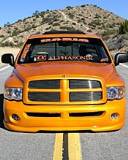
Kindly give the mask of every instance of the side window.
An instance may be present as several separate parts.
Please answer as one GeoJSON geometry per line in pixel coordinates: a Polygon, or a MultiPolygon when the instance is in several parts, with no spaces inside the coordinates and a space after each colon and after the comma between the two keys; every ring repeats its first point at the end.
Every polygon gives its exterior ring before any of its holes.
{"type": "Polygon", "coordinates": [[[105,49],[101,46],[97,46],[97,48],[101,56],[101,58],[108,58],[107,53],[106,55],[105,49]]]}

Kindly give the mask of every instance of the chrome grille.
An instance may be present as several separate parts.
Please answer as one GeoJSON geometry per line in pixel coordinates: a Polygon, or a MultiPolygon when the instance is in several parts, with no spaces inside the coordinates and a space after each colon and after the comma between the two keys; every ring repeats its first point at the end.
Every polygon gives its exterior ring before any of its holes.
{"type": "Polygon", "coordinates": [[[69,82],[69,88],[72,89],[83,88],[87,88],[85,89],[90,88],[101,88],[101,83],[98,81],[94,80],[90,80],[76,79],[71,79],[69,82]]]}
{"type": "Polygon", "coordinates": [[[60,81],[58,80],[36,80],[34,81],[30,81],[30,82],[28,87],[34,89],[34,88],[37,89],[59,89],[60,87],[60,81]]]}
{"type": "Polygon", "coordinates": [[[40,101],[49,102],[59,102],[60,100],[60,94],[56,92],[57,93],[53,92],[55,93],[47,92],[29,92],[28,95],[29,100],[34,101],[38,101],[42,102],[40,101]]]}
{"type": "Polygon", "coordinates": [[[52,104],[56,103],[60,104],[62,103],[67,104],[71,103],[78,104],[97,104],[105,102],[105,98],[104,95],[105,91],[103,88],[101,81],[93,79],[78,79],[72,78],[74,79],[57,79],[33,80],[28,82],[26,90],[28,93],[25,98],[26,102],[27,103],[32,104],[30,103],[41,104],[52,104]]]}
{"type": "Polygon", "coordinates": [[[71,92],[69,96],[71,98],[69,98],[71,102],[76,101],[97,101],[101,99],[102,97],[102,92],[71,92]]]}

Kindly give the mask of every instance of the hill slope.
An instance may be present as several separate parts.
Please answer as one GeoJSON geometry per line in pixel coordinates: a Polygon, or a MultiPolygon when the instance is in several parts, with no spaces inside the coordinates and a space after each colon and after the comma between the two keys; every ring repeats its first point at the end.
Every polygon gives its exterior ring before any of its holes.
{"type": "Polygon", "coordinates": [[[110,48],[115,49],[115,45],[114,47],[111,46],[113,42],[113,37],[117,34],[119,26],[123,21],[124,23],[124,19],[114,14],[113,13],[100,8],[94,5],[81,5],[83,6],[71,7],[69,6],[62,10],[56,10],[43,12],[37,13],[39,12],[35,12],[32,17],[29,17],[22,20],[19,20],[13,24],[8,25],[0,29],[0,46],[21,46],[28,35],[37,33],[41,33],[41,34],[47,31],[54,30],[80,30],[84,32],[94,32],[100,34],[109,42],[110,48]]]}

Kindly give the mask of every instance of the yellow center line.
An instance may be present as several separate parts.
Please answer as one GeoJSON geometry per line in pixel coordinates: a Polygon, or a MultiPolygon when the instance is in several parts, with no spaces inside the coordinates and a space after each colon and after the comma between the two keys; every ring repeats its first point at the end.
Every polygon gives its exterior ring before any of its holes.
{"type": "MultiPolygon", "coordinates": [[[[68,149],[68,154],[69,160],[82,160],[81,147],[80,141],[80,137],[79,133],[68,133],[68,145],[67,143],[68,147],[67,145],[68,149]]],[[[53,160],[62,160],[63,158],[62,156],[65,149],[64,147],[63,149],[63,144],[64,138],[63,133],[57,133],[55,138],[54,151],[53,156],[53,160]]]]}
{"type": "Polygon", "coordinates": [[[68,149],[69,155],[69,160],[82,160],[81,147],[80,141],[80,137],[79,133],[69,133],[68,136],[68,147],[69,151],[68,149]]]}
{"type": "Polygon", "coordinates": [[[57,133],[55,138],[54,151],[53,156],[53,160],[62,160],[63,144],[63,133],[57,133]]]}

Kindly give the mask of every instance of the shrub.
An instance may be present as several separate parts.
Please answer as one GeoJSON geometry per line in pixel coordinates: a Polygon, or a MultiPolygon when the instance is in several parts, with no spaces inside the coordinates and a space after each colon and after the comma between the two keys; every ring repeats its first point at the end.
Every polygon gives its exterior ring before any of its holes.
{"type": "Polygon", "coordinates": [[[96,13],[95,17],[93,18],[101,18],[101,16],[100,15],[96,13]]]}
{"type": "Polygon", "coordinates": [[[43,17],[45,13],[45,11],[41,11],[43,12],[40,12],[40,16],[43,17]]]}
{"type": "Polygon", "coordinates": [[[126,21],[122,23],[119,28],[119,34],[123,34],[128,33],[128,20],[124,20],[126,21]]]}
{"type": "Polygon", "coordinates": [[[4,24],[4,27],[6,27],[10,26],[10,22],[6,22],[8,23],[4,24]]]}
{"type": "Polygon", "coordinates": [[[29,30],[33,28],[31,27],[33,26],[29,25],[25,27],[24,31],[29,31],[29,30]]]}
{"type": "Polygon", "coordinates": [[[16,23],[21,22],[23,21],[20,19],[16,21],[18,22],[16,23]]]}
{"type": "Polygon", "coordinates": [[[4,37],[3,33],[1,36],[0,34],[0,38],[3,38],[4,37]]]}
{"type": "Polygon", "coordinates": [[[86,5],[81,5],[81,7],[86,7],[86,5]]]}
{"type": "Polygon", "coordinates": [[[113,29],[114,30],[106,29],[102,34],[102,36],[107,36],[112,35],[117,33],[117,31],[113,29]]]}
{"type": "Polygon", "coordinates": [[[68,6],[65,8],[69,10],[73,8],[74,7],[68,6]]]}
{"type": "Polygon", "coordinates": [[[33,16],[38,16],[39,15],[39,11],[37,9],[33,14],[33,16]]]}
{"type": "Polygon", "coordinates": [[[23,44],[23,42],[19,42],[17,46],[17,47],[22,48],[23,44]]]}
{"type": "Polygon", "coordinates": [[[12,32],[12,36],[17,36],[18,32],[19,31],[15,30],[12,32]]]}

